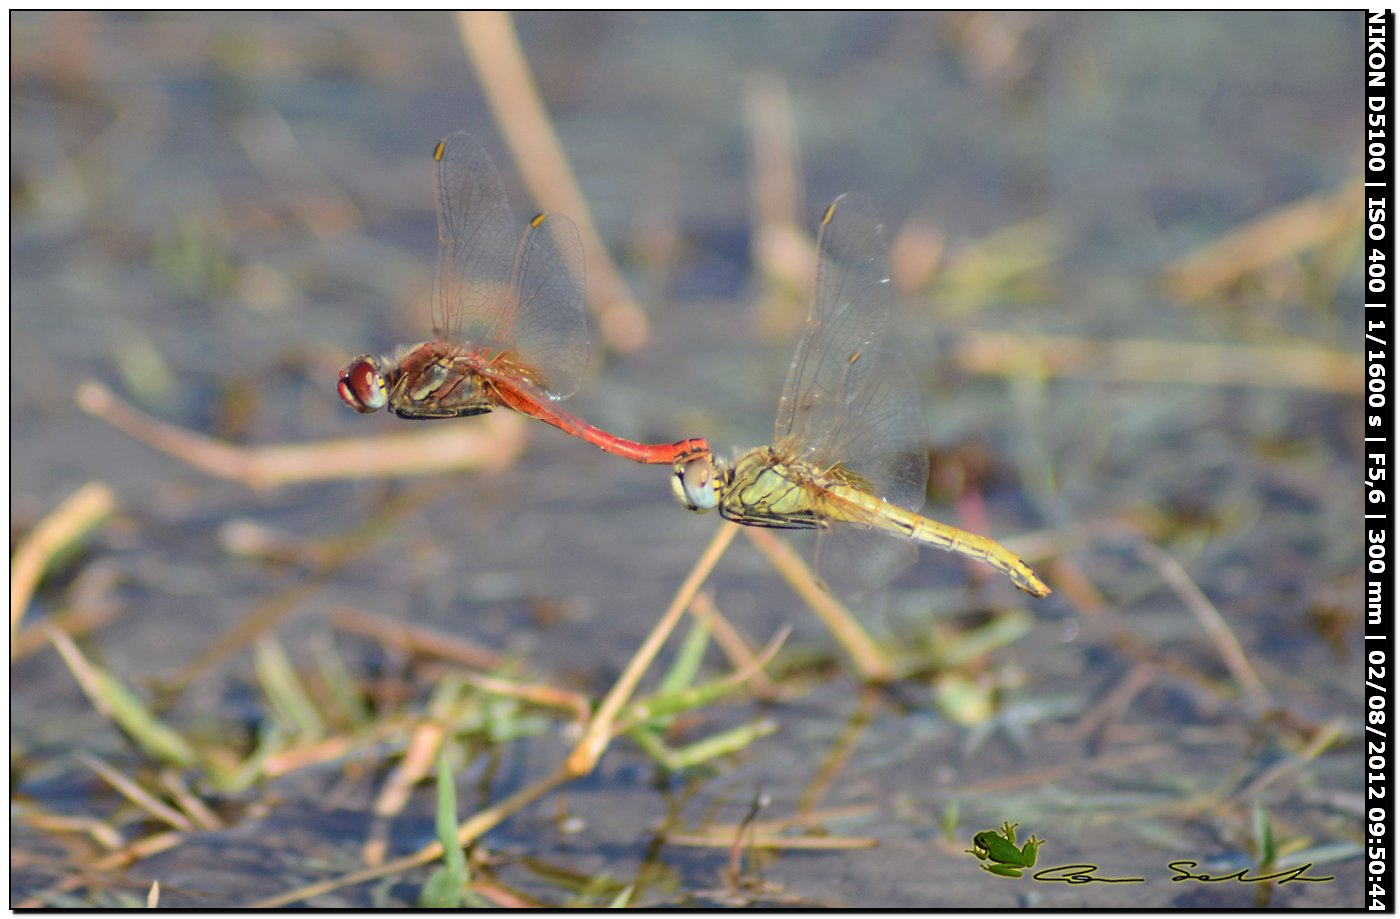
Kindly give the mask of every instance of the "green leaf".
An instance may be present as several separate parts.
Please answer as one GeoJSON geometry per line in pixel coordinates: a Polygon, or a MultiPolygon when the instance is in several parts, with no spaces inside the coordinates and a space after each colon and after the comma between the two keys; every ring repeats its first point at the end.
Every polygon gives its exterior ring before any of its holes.
{"type": "Polygon", "coordinates": [[[469,880],[464,851],[457,839],[457,823],[455,793],[452,774],[445,753],[439,755],[436,824],[437,836],[444,850],[442,867],[434,871],[420,892],[419,905],[428,908],[460,908],[463,902],[463,893],[469,880]]]}

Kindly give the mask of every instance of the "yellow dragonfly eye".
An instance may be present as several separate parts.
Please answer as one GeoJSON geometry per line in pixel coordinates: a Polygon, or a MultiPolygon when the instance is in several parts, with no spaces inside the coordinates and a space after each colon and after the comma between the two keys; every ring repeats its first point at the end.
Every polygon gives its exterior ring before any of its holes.
{"type": "Polygon", "coordinates": [[[687,509],[701,513],[716,508],[718,501],[718,497],[715,486],[715,471],[709,455],[705,455],[677,464],[672,485],[675,496],[687,509]]]}

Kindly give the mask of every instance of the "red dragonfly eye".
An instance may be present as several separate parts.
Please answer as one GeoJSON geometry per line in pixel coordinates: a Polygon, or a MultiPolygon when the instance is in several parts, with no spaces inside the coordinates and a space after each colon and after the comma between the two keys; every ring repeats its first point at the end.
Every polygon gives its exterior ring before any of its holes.
{"type": "Polygon", "coordinates": [[[344,402],[359,413],[371,413],[383,408],[386,402],[385,385],[375,361],[370,356],[360,356],[341,371],[338,384],[338,393],[344,402]]]}

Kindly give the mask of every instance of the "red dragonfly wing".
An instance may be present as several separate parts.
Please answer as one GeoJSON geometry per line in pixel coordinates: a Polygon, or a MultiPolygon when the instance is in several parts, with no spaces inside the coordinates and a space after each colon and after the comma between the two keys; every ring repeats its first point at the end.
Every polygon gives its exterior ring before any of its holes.
{"type": "Polygon", "coordinates": [[[444,138],[434,152],[439,226],[439,250],[435,289],[435,333],[441,338],[466,344],[484,352],[483,367],[504,354],[503,372],[523,376],[557,400],[575,392],[587,362],[588,336],[584,304],[582,247],[572,221],[560,215],[535,218],[516,247],[516,226],[501,177],[479,140],[459,131],[444,138]]]}
{"type": "Polygon", "coordinates": [[[477,139],[460,131],[443,138],[434,151],[439,239],[434,295],[434,332],[440,339],[501,347],[506,342],[486,340],[506,304],[514,259],[516,228],[503,183],[491,159],[477,139]]]}
{"type": "Polygon", "coordinates": [[[818,242],[819,262],[811,309],[781,395],[773,440],[780,452],[824,468],[840,463],[869,483],[871,492],[893,504],[916,510],[922,507],[927,479],[927,452],[918,392],[913,377],[896,362],[886,334],[894,302],[882,225],[868,200],[844,194],[830,206],[823,218],[818,242]]]}
{"type": "Polygon", "coordinates": [[[555,400],[567,398],[577,390],[588,361],[588,327],[585,312],[584,256],[580,237],[572,220],[561,214],[537,215],[521,239],[510,301],[500,314],[488,336],[495,340],[511,341],[520,358],[543,377],[534,381],[555,400]]]}

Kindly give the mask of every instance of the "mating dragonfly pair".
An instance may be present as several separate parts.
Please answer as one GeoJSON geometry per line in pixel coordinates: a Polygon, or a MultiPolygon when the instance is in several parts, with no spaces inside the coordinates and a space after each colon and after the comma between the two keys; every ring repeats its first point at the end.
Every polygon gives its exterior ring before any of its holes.
{"type": "Polygon", "coordinates": [[[606,451],[641,463],[673,465],[673,488],[681,504],[700,514],[715,508],[727,519],[750,526],[818,530],[817,571],[831,584],[861,588],[877,585],[914,560],[919,542],[988,562],[1024,591],[1041,598],[1051,591],[1022,560],[993,540],[920,516],[928,472],[918,395],[913,379],[894,361],[886,335],[893,302],[882,226],[865,200],[845,194],[822,217],[816,285],[808,318],[779,401],[773,444],[744,452],[731,462],[714,456],[702,437],[665,444],[644,444],[611,435],[558,406],[578,388],[588,357],[582,248],[574,223],[563,215],[537,215],[516,244],[515,223],[500,175],[479,141],[460,131],[441,140],[433,152],[440,239],[433,301],[435,338],[380,358],[361,355],[340,372],[339,395],[353,409],[366,414],[385,408],[404,418],[427,419],[481,414],[504,407],[543,421],[606,451]]]}

